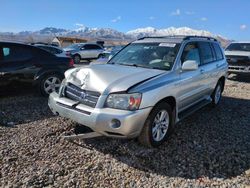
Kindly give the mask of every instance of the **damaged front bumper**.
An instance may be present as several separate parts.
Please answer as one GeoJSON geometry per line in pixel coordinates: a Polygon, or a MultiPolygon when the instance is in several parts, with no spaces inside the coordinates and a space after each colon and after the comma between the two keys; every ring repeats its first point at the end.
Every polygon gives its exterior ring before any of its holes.
{"type": "Polygon", "coordinates": [[[48,104],[53,113],[73,120],[92,129],[94,131],[102,135],[111,137],[124,138],[132,138],[137,137],[140,133],[145,122],[152,108],[151,107],[134,111],[130,111],[122,110],[107,108],[92,108],[75,101],[69,99],[64,97],[60,97],[57,93],[53,92],[55,93],[50,94],[48,104]]]}

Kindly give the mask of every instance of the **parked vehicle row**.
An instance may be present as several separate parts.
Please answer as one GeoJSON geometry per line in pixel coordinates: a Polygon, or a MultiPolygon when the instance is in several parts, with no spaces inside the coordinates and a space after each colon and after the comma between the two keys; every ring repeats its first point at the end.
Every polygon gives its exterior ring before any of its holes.
{"type": "Polygon", "coordinates": [[[81,67],[69,70],[65,72],[65,78],[60,87],[59,93],[55,92],[51,93],[49,99],[49,106],[53,113],[73,120],[88,127],[93,130],[92,136],[104,136],[120,138],[137,138],[144,145],[151,147],[159,146],[167,139],[175,126],[175,124],[193,112],[208,104],[215,106],[219,104],[224,87],[227,75],[228,65],[223,51],[217,40],[209,37],[193,37],[146,37],[133,42],[125,47],[105,64],[93,64],[86,67],[81,67]]]}

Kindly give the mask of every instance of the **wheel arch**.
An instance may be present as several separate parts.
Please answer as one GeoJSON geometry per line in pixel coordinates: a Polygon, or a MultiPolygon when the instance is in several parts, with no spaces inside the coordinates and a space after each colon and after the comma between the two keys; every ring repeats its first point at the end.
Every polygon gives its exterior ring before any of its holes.
{"type": "Polygon", "coordinates": [[[169,97],[166,97],[162,99],[155,104],[155,106],[162,102],[165,102],[168,103],[171,107],[173,111],[176,107],[176,101],[175,97],[171,96],[167,96],[169,97]]]}
{"type": "Polygon", "coordinates": [[[225,76],[221,76],[223,77],[220,77],[217,83],[221,82],[222,84],[222,93],[224,91],[225,81],[226,80],[225,76]]]}
{"type": "Polygon", "coordinates": [[[48,75],[56,74],[62,77],[63,79],[64,77],[64,72],[56,70],[56,69],[52,70],[44,70],[37,73],[34,77],[35,84],[38,84],[40,80],[44,77],[48,75]]]}

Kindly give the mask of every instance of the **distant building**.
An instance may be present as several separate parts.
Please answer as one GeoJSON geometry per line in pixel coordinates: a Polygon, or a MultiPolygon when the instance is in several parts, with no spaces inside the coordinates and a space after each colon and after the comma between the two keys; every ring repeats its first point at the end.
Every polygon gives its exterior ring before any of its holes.
{"type": "Polygon", "coordinates": [[[61,47],[65,47],[74,43],[82,43],[87,42],[87,39],[80,38],[66,37],[56,37],[52,40],[52,44],[53,44],[57,45],[61,47]]]}

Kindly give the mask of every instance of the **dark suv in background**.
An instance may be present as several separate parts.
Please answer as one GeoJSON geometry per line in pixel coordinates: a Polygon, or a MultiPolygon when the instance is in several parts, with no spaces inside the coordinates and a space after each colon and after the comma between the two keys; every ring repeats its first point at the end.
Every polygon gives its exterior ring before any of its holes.
{"type": "Polygon", "coordinates": [[[4,42],[0,42],[0,86],[6,85],[14,81],[29,82],[36,86],[39,90],[42,95],[46,96],[50,94],[50,93],[59,89],[62,80],[64,76],[64,72],[68,69],[73,67],[74,63],[72,59],[68,57],[59,57],[47,51],[34,46],[18,43],[4,42]]]}

